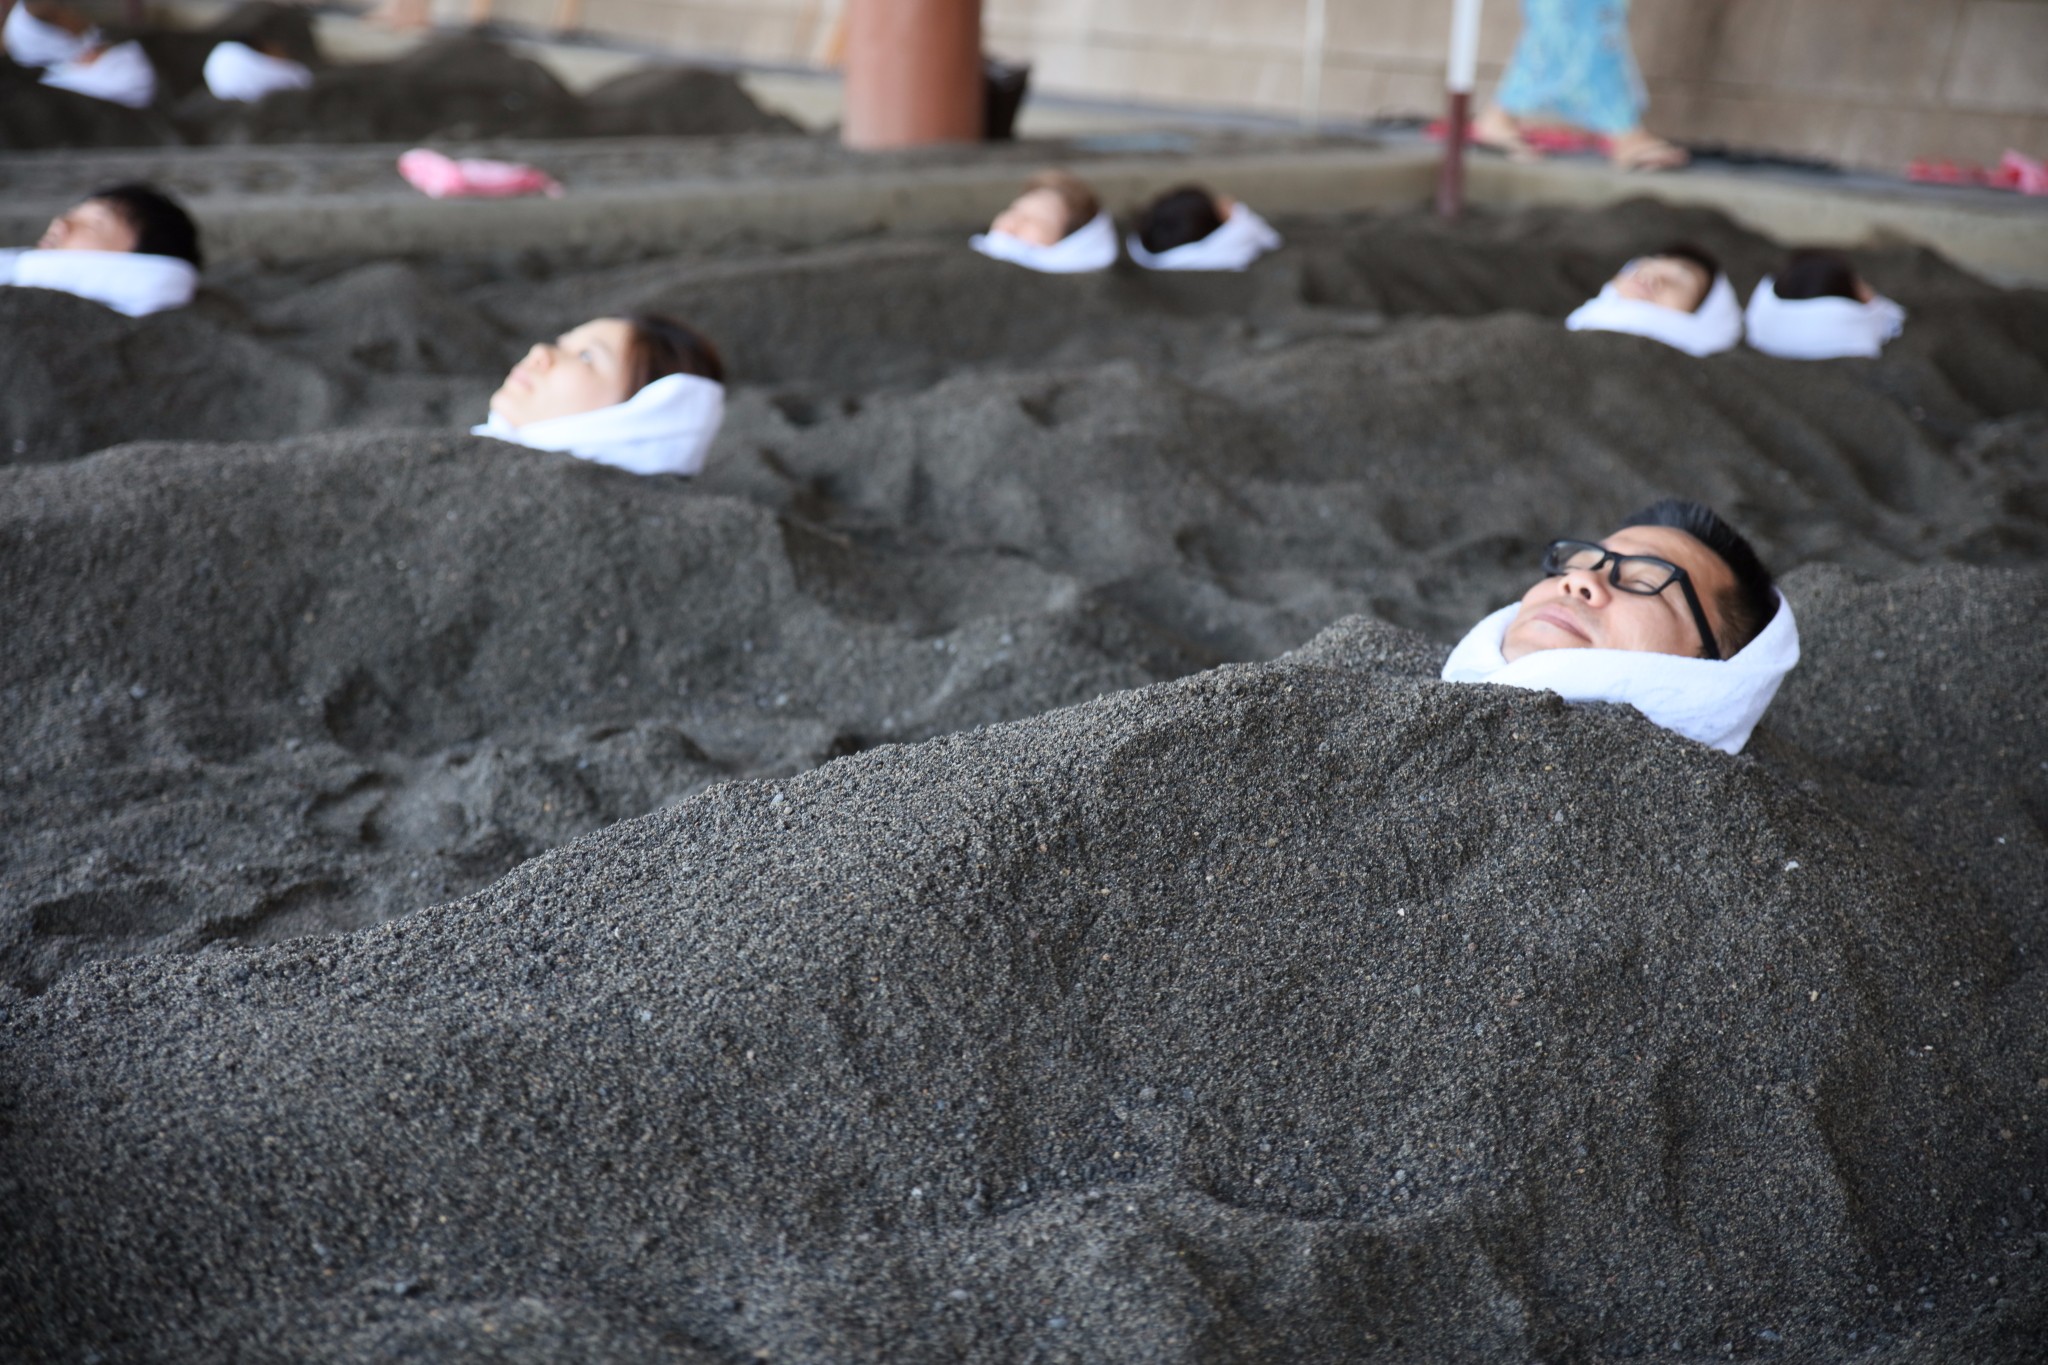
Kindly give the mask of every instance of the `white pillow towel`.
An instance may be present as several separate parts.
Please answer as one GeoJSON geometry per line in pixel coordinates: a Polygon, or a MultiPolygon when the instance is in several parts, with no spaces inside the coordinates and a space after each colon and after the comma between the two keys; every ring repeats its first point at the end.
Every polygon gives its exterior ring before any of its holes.
{"type": "Polygon", "coordinates": [[[0,285],[44,288],[65,292],[97,302],[133,318],[189,304],[196,292],[199,274],[192,264],[180,258],[140,253],[86,250],[0,249],[0,285]]]}
{"type": "Polygon", "coordinates": [[[1783,680],[1800,658],[1798,631],[1790,605],[1781,595],[1773,618],[1758,635],[1730,659],[1710,660],[1642,651],[1564,648],[1536,651],[1509,663],[1501,653],[1501,642],[1520,605],[1507,606],[1481,620],[1455,648],[1441,672],[1444,681],[1495,684],[1555,692],[1567,701],[1630,704],[1655,724],[1730,754],[1741,751],[1783,680]]]}
{"type": "Polygon", "coordinates": [[[154,100],[158,80],[152,64],[139,43],[128,41],[109,47],[89,62],[72,59],[48,68],[41,79],[43,84],[132,108],[145,108],[154,100]]]}
{"type": "Polygon", "coordinates": [[[1775,291],[1773,278],[1766,276],[1753,293],[1745,317],[1749,345],[1763,353],[1782,358],[1803,360],[1879,356],[1885,343],[1901,334],[1906,313],[1899,304],[1879,294],[1867,302],[1834,296],[1795,300],[1782,300],[1775,291]]]}
{"type": "Polygon", "coordinates": [[[1136,232],[1127,236],[1125,244],[1131,258],[1143,268],[1164,271],[1242,271],[1266,253],[1282,246],[1282,236],[1246,204],[1236,203],[1221,225],[1206,237],[1156,254],[1146,249],[1136,232]]]}
{"type": "Polygon", "coordinates": [[[276,91],[309,88],[313,82],[312,72],[301,63],[271,56],[240,42],[226,41],[217,44],[209,54],[203,68],[204,80],[210,92],[222,101],[255,102],[276,91]]]}
{"type": "Polygon", "coordinates": [[[1717,276],[1700,307],[1691,313],[1621,296],[1611,281],[1598,294],[1567,317],[1566,328],[1575,331],[1603,331],[1627,333],[1652,339],[1700,358],[1732,349],[1743,339],[1743,316],[1740,302],[1725,274],[1717,276]]]}
{"type": "Polygon", "coordinates": [[[653,381],[624,402],[588,412],[535,421],[515,428],[493,409],[486,423],[471,428],[472,433],[540,450],[559,452],[642,475],[693,475],[700,471],[722,421],[725,391],[723,385],[696,375],[672,374],[653,381]]]}
{"type": "Polygon", "coordinates": [[[1114,223],[1108,212],[1101,212],[1088,223],[1049,247],[1029,242],[1005,232],[979,233],[970,239],[970,248],[985,256],[1043,273],[1056,274],[1087,273],[1106,269],[1115,263],[1120,248],[1114,223]]]}
{"type": "Polygon", "coordinates": [[[15,62],[25,67],[44,68],[67,62],[84,52],[99,39],[96,28],[80,36],[31,15],[21,2],[12,5],[0,30],[0,44],[15,62]]]}

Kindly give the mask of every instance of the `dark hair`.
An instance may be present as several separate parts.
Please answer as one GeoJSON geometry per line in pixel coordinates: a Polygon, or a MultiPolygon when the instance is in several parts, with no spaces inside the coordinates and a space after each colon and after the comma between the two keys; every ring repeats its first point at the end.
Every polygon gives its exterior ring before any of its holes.
{"type": "Polygon", "coordinates": [[[629,384],[628,397],[657,380],[672,374],[689,374],[724,384],[724,365],[714,345],[697,331],[667,316],[640,312],[624,318],[633,336],[626,362],[629,384]]]}
{"type": "Polygon", "coordinates": [[[1783,269],[1773,280],[1773,289],[1780,299],[1799,300],[1823,297],[1840,297],[1853,300],[1859,300],[1858,276],[1847,257],[1836,251],[1814,248],[1792,250],[1783,269]]]}
{"type": "Polygon", "coordinates": [[[1777,603],[1773,578],[1749,542],[1710,508],[1695,501],[1665,497],[1626,518],[1619,529],[1635,526],[1663,527],[1678,530],[1698,540],[1725,563],[1732,572],[1734,584],[1717,598],[1725,636],[1719,640],[1722,658],[1730,658],[1749,643],[1775,615],[1777,603]]]}
{"type": "Polygon", "coordinates": [[[1183,186],[1159,196],[1141,212],[1137,224],[1137,234],[1146,251],[1159,254],[1180,246],[1203,240],[1222,226],[1223,218],[1212,195],[1198,186],[1183,186]]]}
{"type": "Polygon", "coordinates": [[[204,267],[197,226],[182,207],[152,186],[141,183],[124,183],[99,190],[88,196],[88,200],[107,203],[136,234],[135,252],[184,259],[197,268],[204,267]]]}
{"type": "Polygon", "coordinates": [[[1026,183],[1025,193],[1043,189],[1051,190],[1060,197],[1066,210],[1066,217],[1062,238],[1085,226],[1100,213],[1099,200],[1086,183],[1070,172],[1058,169],[1046,169],[1032,176],[1026,183]]]}

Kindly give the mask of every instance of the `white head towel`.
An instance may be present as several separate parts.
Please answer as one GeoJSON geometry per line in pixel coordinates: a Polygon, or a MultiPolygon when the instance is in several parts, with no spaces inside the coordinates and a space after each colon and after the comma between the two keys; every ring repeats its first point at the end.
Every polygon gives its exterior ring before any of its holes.
{"type": "Polygon", "coordinates": [[[1043,273],[1060,274],[1095,272],[1111,267],[1117,259],[1119,246],[1114,222],[1107,212],[1101,212],[1086,224],[1051,246],[1042,246],[1003,232],[978,233],[969,240],[972,250],[996,260],[1004,261],[1043,273]]]}
{"type": "Polygon", "coordinates": [[[1877,357],[1886,342],[1901,333],[1906,311],[1897,303],[1880,295],[1867,302],[1834,296],[1785,301],[1776,294],[1773,278],[1766,276],[1753,293],[1745,318],[1749,345],[1766,354],[1787,359],[1812,360],[1852,356],[1877,357]]]}
{"type": "Polygon", "coordinates": [[[311,71],[301,63],[268,55],[240,42],[226,41],[217,44],[209,54],[203,68],[204,80],[210,92],[222,101],[255,102],[276,91],[309,88],[314,80],[311,71]]]}
{"type": "Polygon", "coordinates": [[[1699,357],[1730,350],[1742,340],[1743,320],[1740,302],[1725,274],[1717,276],[1698,310],[1685,312],[1621,296],[1612,281],[1603,287],[1599,295],[1573,312],[1566,320],[1568,330],[1621,332],[1646,337],[1699,357]]]}
{"type": "Polygon", "coordinates": [[[97,302],[133,318],[189,304],[196,291],[199,275],[194,265],[178,257],[111,251],[21,249],[0,251],[0,284],[58,290],[97,302]]]}
{"type": "Polygon", "coordinates": [[[1204,238],[1156,254],[1146,249],[1137,233],[1128,234],[1125,244],[1131,258],[1143,268],[1164,271],[1242,271],[1264,254],[1281,246],[1284,239],[1261,216],[1242,203],[1236,203],[1220,226],[1204,238]]]}
{"type": "Polygon", "coordinates": [[[515,428],[493,409],[487,423],[471,428],[472,433],[542,450],[568,453],[578,458],[644,475],[666,474],[691,475],[698,473],[723,420],[724,386],[696,375],[672,374],[653,381],[624,402],[589,412],[531,422],[515,428]]]}
{"type": "Polygon", "coordinates": [[[146,108],[155,98],[157,79],[153,66],[139,43],[130,40],[107,48],[91,61],[70,60],[47,70],[41,79],[43,84],[133,108],[146,108]]]}
{"type": "Polygon", "coordinates": [[[1449,682],[1481,682],[1555,692],[1567,701],[1631,704],[1655,724],[1730,754],[1739,752],[1800,654],[1797,628],[1790,605],[1780,595],[1776,614],[1758,636],[1731,658],[1719,661],[1642,651],[1560,648],[1529,653],[1509,664],[1502,655],[1501,642],[1520,605],[1504,607],[1479,622],[1454,649],[1441,675],[1449,682]]]}
{"type": "Polygon", "coordinates": [[[0,30],[0,44],[14,61],[25,67],[42,68],[67,62],[92,46],[98,39],[97,29],[78,35],[31,15],[24,4],[16,2],[12,5],[0,30]]]}

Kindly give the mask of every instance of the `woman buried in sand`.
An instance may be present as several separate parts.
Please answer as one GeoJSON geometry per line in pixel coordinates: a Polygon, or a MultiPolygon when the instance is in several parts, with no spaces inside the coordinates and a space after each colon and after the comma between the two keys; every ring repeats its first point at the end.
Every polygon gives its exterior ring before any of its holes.
{"type": "Polygon", "coordinates": [[[1044,273],[1084,273],[1106,269],[1116,262],[1119,246],[1114,222],[1086,183],[1064,170],[1046,170],[1032,177],[1022,194],[993,219],[989,232],[971,237],[970,246],[982,255],[1044,273]]]}
{"type": "Polygon", "coordinates": [[[0,250],[0,284],[48,289],[75,294],[135,318],[185,305],[194,298],[203,261],[197,227],[180,205],[150,186],[133,182],[100,190],[53,219],[34,248],[0,250]]]}
{"type": "Polygon", "coordinates": [[[1681,242],[1632,260],[1595,297],[1566,318],[1568,330],[1621,332],[1650,338],[1699,358],[1729,350],[1743,339],[1743,317],[1740,302],[1716,259],[1698,246],[1681,242]]]}
{"type": "Polygon", "coordinates": [[[659,315],[639,314],[590,320],[550,342],[536,343],[492,396],[488,421],[471,432],[531,448],[559,452],[644,475],[698,473],[723,419],[724,364],[709,341],[684,324],[659,315]]]}

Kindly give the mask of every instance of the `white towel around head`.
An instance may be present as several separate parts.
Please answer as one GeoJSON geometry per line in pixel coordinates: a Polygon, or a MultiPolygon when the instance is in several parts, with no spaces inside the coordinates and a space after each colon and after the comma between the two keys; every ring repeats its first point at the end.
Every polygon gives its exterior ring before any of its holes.
{"type": "Polygon", "coordinates": [[[1088,223],[1049,247],[1029,242],[1005,232],[978,234],[969,239],[971,248],[982,255],[1043,273],[1058,274],[1087,273],[1106,269],[1116,262],[1119,246],[1114,222],[1107,212],[1101,212],[1088,223]]]}
{"type": "Polygon", "coordinates": [[[1612,281],[1603,287],[1599,295],[1570,314],[1565,325],[1572,331],[1602,331],[1627,333],[1652,339],[1700,358],[1732,349],[1742,340],[1743,322],[1741,303],[1726,276],[1718,274],[1701,306],[1691,313],[1621,296],[1612,281]]]}
{"type": "Polygon", "coordinates": [[[130,41],[110,46],[89,62],[75,59],[50,67],[41,78],[43,84],[132,108],[146,108],[155,98],[157,79],[152,63],[138,42],[130,41]]]}
{"type": "Polygon", "coordinates": [[[222,101],[255,102],[276,91],[309,88],[313,82],[312,72],[301,63],[268,55],[240,42],[225,41],[215,45],[203,67],[204,80],[210,92],[222,101]]]}
{"type": "Polygon", "coordinates": [[[196,292],[199,274],[192,264],[180,258],[149,254],[86,250],[0,249],[0,285],[43,288],[69,293],[101,304],[133,318],[189,304],[196,292]]]}
{"type": "Polygon", "coordinates": [[[25,67],[44,68],[67,62],[86,50],[99,39],[96,28],[80,35],[35,17],[17,0],[8,11],[4,24],[0,26],[0,45],[15,62],[25,67]]]}
{"type": "Polygon", "coordinates": [[[1135,263],[1146,269],[1165,271],[1243,271],[1264,254],[1280,247],[1284,239],[1259,215],[1243,203],[1236,203],[1220,226],[1204,238],[1157,253],[1147,250],[1136,232],[1128,235],[1124,245],[1135,263]]]}
{"type": "Polygon", "coordinates": [[[1508,663],[1500,646],[1520,604],[1505,607],[1481,620],[1454,649],[1442,671],[1443,681],[1465,683],[1488,683],[1555,692],[1567,701],[1631,704],[1655,724],[1730,754],[1741,751],[1783,680],[1800,658],[1798,631],[1791,607],[1781,595],[1773,618],[1758,635],[1730,659],[1710,660],[1642,651],[1564,648],[1536,651],[1508,663]]]}
{"type": "Polygon", "coordinates": [[[1805,360],[1879,356],[1885,343],[1901,334],[1906,313],[1899,304],[1879,294],[1867,302],[1834,296],[1785,301],[1776,294],[1773,277],[1766,276],[1753,293],[1745,317],[1748,343],[1758,351],[1780,358],[1805,360]]]}
{"type": "Polygon", "coordinates": [[[673,373],[652,382],[624,402],[588,412],[540,420],[515,428],[493,409],[486,423],[471,428],[472,433],[541,450],[559,452],[642,475],[693,475],[699,472],[722,422],[725,386],[699,376],[673,373]]]}

